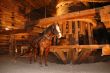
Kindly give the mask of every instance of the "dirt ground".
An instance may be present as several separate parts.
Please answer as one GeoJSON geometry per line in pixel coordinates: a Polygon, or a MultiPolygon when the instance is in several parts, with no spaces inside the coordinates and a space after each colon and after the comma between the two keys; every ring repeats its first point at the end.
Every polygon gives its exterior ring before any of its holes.
{"type": "Polygon", "coordinates": [[[29,63],[27,59],[26,58],[18,59],[15,63],[14,59],[8,56],[0,56],[0,73],[110,73],[110,62],[102,62],[92,63],[84,64],[86,63],[78,64],[65,64],[67,65],[62,64],[58,64],[54,62],[48,62],[48,66],[44,66],[43,64],[42,68],[38,62],[30,64],[29,63]]]}

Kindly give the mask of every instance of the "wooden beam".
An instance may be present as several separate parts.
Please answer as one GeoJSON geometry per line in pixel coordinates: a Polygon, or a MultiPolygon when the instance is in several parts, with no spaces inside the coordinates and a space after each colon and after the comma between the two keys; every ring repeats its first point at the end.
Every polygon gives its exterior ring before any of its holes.
{"type": "Polygon", "coordinates": [[[80,49],[78,48],[83,49],[87,49],[85,48],[90,49],[103,49],[101,48],[107,45],[110,46],[110,45],[106,44],[102,44],[104,45],[61,45],[55,46],[51,46],[51,50],[58,49],[70,49],[68,48],[75,49],[77,48],[80,49]]]}
{"type": "Polygon", "coordinates": [[[67,22],[65,21],[64,20],[63,27],[63,35],[65,35],[67,30],[66,27],[67,22]]]}
{"type": "Polygon", "coordinates": [[[88,34],[89,44],[92,44],[92,36],[91,31],[92,33],[91,28],[91,24],[89,24],[87,25],[88,29],[87,27],[88,31],[88,34]]]}
{"type": "Polygon", "coordinates": [[[34,8],[36,8],[36,4],[35,6],[34,1],[29,0],[25,0],[29,5],[30,3],[30,7],[31,6],[34,8]]]}
{"type": "Polygon", "coordinates": [[[40,33],[43,32],[44,29],[39,27],[34,27],[32,31],[32,32],[36,32],[40,33]]]}
{"type": "Polygon", "coordinates": [[[85,10],[76,12],[69,13],[64,15],[53,17],[41,19],[40,18],[39,22],[37,21],[36,25],[43,26],[41,27],[45,26],[43,27],[48,26],[57,21],[62,21],[71,19],[84,18],[88,18],[86,17],[95,15],[96,11],[95,13],[95,9],[87,9],[89,10],[85,10]]]}
{"type": "Polygon", "coordinates": [[[69,34],[72,34],[72,21],[69,21],[68,23],[69,27],[68,31],[69,29],[69,34]]]}
{"type": "Polygon", "coordinates": [[[34,26],[34,28],[46,29],[44,27],[38,26],[34,26]]]}
{"type": "Polygon", "coordinates": [[[78,21],[76,21],[75,24],[75,44],[79,44],[79,33],[78,35],[79,30],[78,25],[78,21]]]}
{"type": "Polygon", "coordinates": [[[63,51],[59,49],[55,49],[54,51],[56,52],[58,59],[60,56],[60,59],[64,62],[62,63],[66,64],[66,60],[67,62],[65,55],[63,51]]]}
{"type": "Polygon", "coordinates": [[[4,34],[4,35],[8,34],[12,34],[21,33],[30,32],[25,30],[26,29],[14,29],[12,30],[4,30],[0,31],[0,34],[4,34]]]}
{"type": "Polygon", "coordinates": [[[31,0],[25,0],[25,2],[26,2],[31,6],[34,8],[38,9],[39,8],[47,5],[52,1],[50,0],[33,0],[35,1],[31,0]]]}
{"type": "Polygon", "coordinates": [[[88,2],[110,2],[109,0],[79,0],[77,1],[88,2]]]}

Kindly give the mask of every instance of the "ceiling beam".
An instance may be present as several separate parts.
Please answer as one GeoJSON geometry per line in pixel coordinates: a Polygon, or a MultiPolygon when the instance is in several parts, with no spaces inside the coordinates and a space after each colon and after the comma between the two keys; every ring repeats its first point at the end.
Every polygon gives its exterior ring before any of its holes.
{"type": "Polygon", "coordinates": [[[96,12],[94,11],[97,9],[87,9],[89,10],[85,10],[76,12],[69,13],[64,15],[53,17],[41,19],[38,21],[37,21],[35,26],[39,26],[45,28],[52,24],[53,23],[60,21],[64,20],[62,21],[72,19],[82,18],[86,18],[92,16],[94,16],[96,12]]]}
{"type": "Polygon", "coordinates": [[[33,0],[35,1],[31,0],[23,0],[26,2],[29,4],[31,4],[29,5],[36,9],[40,9],[39,8],[47,5],[52,1],[50,0],[33,0]]]}
{"type": "Polygon", "coordinates": [[[36,6],[33,1],[29,0],[25,0],[26,3],[27,1],[28,5],[29,3],[31,7],[32,6],[34,8],[36,8],[36,6]]]}
{"type": "Polygon", "coordinates": [[[29,32],[23,29],[14,29],[12,30],[1,30],[0,33],[1,34],[7,35],[12,34],[22,33],[29,32]]]}
{"type": "Polygon", "coordinates": [[[36,32],[41,33],[45,30],[43,29],[38,27],[34,27],[32,31],[32,32],[36,32]]]}
{"type": "Polygon", "coordinates": [[[87,2],[110,2],[110,0],[78,0],[76,1],[87,2]]]}

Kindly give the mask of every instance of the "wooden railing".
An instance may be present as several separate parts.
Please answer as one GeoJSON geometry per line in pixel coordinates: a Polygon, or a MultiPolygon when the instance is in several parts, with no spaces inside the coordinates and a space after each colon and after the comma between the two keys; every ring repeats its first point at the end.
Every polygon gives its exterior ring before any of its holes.
{"type": "Polygon", "coordinates": [[[110,46],[109,44],[106,44],[102,45],[65,45],[61,46],[63,45],[51,46],[51,49],[71,49],[69,48],[74,49],[80,48],[83,49],[87,48],[90,49],[100,49],[105,46],[108,45],[110,46]]]}

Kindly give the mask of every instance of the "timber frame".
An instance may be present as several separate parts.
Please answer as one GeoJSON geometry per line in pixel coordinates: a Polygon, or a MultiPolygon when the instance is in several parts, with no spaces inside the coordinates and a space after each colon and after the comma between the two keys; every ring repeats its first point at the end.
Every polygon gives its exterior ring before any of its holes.
{"type": "MultiPolygon", "coordinates": [[[[99,10],[103,8],[97,8],[97,9],[91,9],[75,12],[74,12],[63,15],[60,16],[47,18],[41,19],[37,22],[36,21],[36,25],[35,26],[39,27],[46,28],[52,24],[53,23],[58,23],[61,29],[62,32],[63,30],[62,34],[66,34],[68,37],[68,34],[73,34],[72,31],[72,22],[75,22],[75,34],[74,32],[75,36],[75,41],[77,42],[73,45],[62,45],[64,46],[60,45],[57,45],[51,46],[51,52],[57,53],[62,61],[65,63],[66,59],[66,57],[65,57],[63,52],[67,52],[68,53],[72,48],[72,50],[74,49],[78,50],[76,49],[88,49],[88,48],[93,50],[97,49],[102,48],[107,45],[108,45],[110,44],[96,45],[91,42],[92,40],[91,36],[92,38],[91,30],[93,30],[94,27],[95,29],[96,25],[97,25],[95,20],[94,17],[97,12],[97,10],[98,9],[99,10]],[[78,31],[79,31],[78,28],[78,21],[85,22],[89,25],[88,28],[89,32],[88,30],[89,36],[89,45],[79,45],[78,42],[79,41],[78,36],[79,38],[78,31]],[[66,25],[68,21],[69,23],[68,29],[69,27],[69,32],[66,33],[66,25]],[[91,23],[92,25],[92,26],[90,25],[91,23]],[[91,29],[89,28],[93,28],[91,29]]],[[[110,7],[110,6],[106,6],[105,8],[106,10],[106,7],[110,7]]],[[[74,59],[73,62],[75,61],[74,59]]],[[[77,50],[76,52],[78,52],[77,50]]],[[[100,14],[100,11],[99,12],[100,14]]]]}

